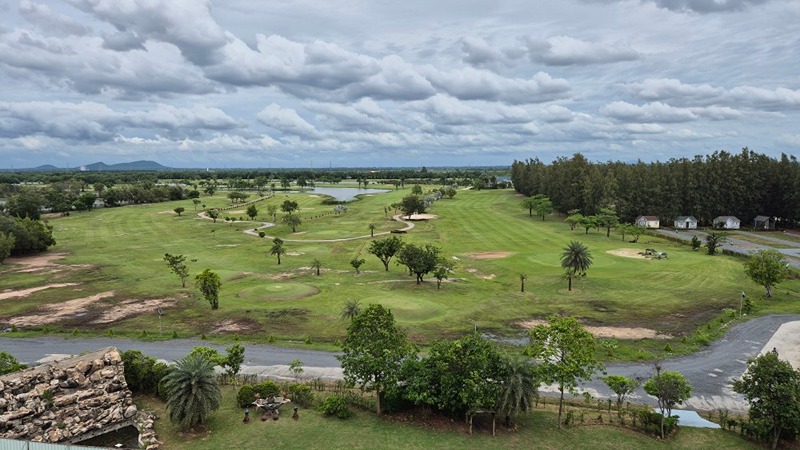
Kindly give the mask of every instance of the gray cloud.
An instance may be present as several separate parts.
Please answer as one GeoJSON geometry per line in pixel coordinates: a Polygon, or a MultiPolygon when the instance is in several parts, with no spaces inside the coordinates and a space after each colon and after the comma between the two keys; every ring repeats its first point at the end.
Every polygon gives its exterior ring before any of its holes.
{"type": "Polygon", "coordinates": [[[548,65],[560,66],[604,64],[635,60],[639,58],[638,52],[626,46],[618,44],[603,44],[584,41],[573,37],[560,35],[551,37],[545,40],[540,40],[528,38],[525,40],[529,58],[533,61],[541,62],[548,65]]]}
{"type": "Polygon", "coordinates": [[[66,15],[53,13],[50,8],[46,5],[35,3],[28,0],[21,0],[19,6],[19,12],[26,20],[49,32],[77,35],[84,35],[89,34],[90,30],[73,19],[66,15]]]}
{"type": "Polygon", "coordinates": [[[741,11],[750,7],[766,3],[771,0],[643,0],[646,1],[651,1],[661,8],[682,12],[687,11],[702,13],[741,11]]]}

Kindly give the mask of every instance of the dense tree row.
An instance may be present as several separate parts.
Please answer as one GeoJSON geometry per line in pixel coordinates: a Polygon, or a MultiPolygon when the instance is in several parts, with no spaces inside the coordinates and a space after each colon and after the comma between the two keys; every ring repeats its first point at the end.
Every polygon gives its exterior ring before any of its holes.
{"type": "Polygon", "coordinates": [[[691,158],[670,159],[666,162],[645,163],[640,161],[634,164],[619,162],[592,163],[579,153],[570,158],[560,157],[548,165],[536,158],[525,161],[515,161],[512,166],[512,180],[517,191],[528,196],[542,194],[550,198],[558,211],[565,213],[577,209],[585,215],[595,215],[603,208],[613,208],[624,222],[630,222],[640,215],[656,215],[665,223],[679,215],[693,215],[704,225],[710,225],[715,217],[723,215],[737,216],[745,225],[758,215],[774,217],[782,227],[794,227],[800,218],[800,164],[794,156],[782,155],[778,160],[745,148],[738,154],[719,151],[710,155],[691,158]]]}

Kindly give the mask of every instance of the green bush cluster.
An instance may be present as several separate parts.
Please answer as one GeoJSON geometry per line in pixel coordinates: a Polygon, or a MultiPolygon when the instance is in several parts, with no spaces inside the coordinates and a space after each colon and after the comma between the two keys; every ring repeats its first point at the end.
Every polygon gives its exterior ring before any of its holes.
{"type": "Polygon", "coordinates": [[[319,407],[319,411],[328,416],[335,416],[340,419],[346,419],[351,417],[353,414],[344,395],[331,395],[325,399],[319,407]]]}
{"type": "MultiPolygon", "coordinates": [[[[651,434],[660,436],[661,424],[661,414],[648,410],[642,410],[637,413],[637,418],[636,425],[644,431],[651,434]]],[[[677,430],[678,416],[664,417],[664,433],[667,437],[677,430]]]]}
{"type": "Polygon", "coordinates": [[[255,391],[252,385],[243,385],[239,390],[237,394],[237,403],[239,407],[244,408],[252,404],[255,400],[255,391]]]}
{"type": "Polygon", "coordinates": [[[129,350],[122,353],[121,355],[124,366],[124,374],[126,382],[132,392],[137,393],[155,394],[162,398],[166,398],[163,388],[160,383],[164,376],[169,373],[170,368],[166,363],[159,362],[137,350],[129,350]]]}
{"type": "Polygon", "coordinates": [[[309,385],[294,384],[289,387],[288,391],[290,398],[294,404],[302,407],[309,407],[313,403],[314,399],[314,395],[309,385]]]}

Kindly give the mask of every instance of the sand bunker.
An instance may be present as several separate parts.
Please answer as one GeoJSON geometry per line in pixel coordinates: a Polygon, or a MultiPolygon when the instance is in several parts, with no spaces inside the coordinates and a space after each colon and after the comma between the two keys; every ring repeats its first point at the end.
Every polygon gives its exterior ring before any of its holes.
{"type": "Polygon", "coordinates": [[[431,214],[412,214],[409,219],[406,215],[406,220],[417,221],[422,221],[426,220],[437,219],[438,217],[437,215],[431,214]]]}
{"type": "Polygon", "coordinates": [[[642,254],[640,250],[634,249],[624,248],[622,249],[610,250],[605,253],[608,253],[617,256],[627,257],[630,258],[647,259],[645,255],[642,254]]]}
{"type": "Polygon", "coordinates": [[[230,214],[245,214],[245,211],[243,210],[235,210],[233,211],[228,211],[225,213],[230,214]]]}
{"type": "Polygon", "coordinates": [[[56,283],[47,285],[15,291],[11,291],[5,292],[0,293],[0,300],[12,298],[26,297],[36,292],[52,288],[56,288],[79,285],[79,283],[56,283]]]}
{"type": "Polygon", "coordinates": [[[502,251],[495,252],[484,252],[470,253],[465,255],[473,259],[477,259],[481,260],[486,259],[497,259],[504,258],[512,254],[514,252],[502,251]]]}
{"type": "MultiPolygon", "coordinates": [[[[620,327],[598,326],[585,326],[586,330],[593,334],[597,338],[611,338],[631,340],[640,339],[670,339],[671,335],[659,334],[656,330],[638,327],[620,327]]],[[[532,319],[528,320],[519,321],[515,324],[525,329],[529,329],[538,325],[547,324],[545,320],[532,319]]]]}
{"type": "Polygon", "coordinates": [[[14,317],[7,322],[15,326],[37,326],[57,323],[67,319],[71,319],[77,316],[86,314],[89,307],[98,301],[113,296],[114,291],[106,291],[108,292],[99,293],[88,297],[75,299],[64,302],[46,305],[39,308],[36,313],[14,317]]]}

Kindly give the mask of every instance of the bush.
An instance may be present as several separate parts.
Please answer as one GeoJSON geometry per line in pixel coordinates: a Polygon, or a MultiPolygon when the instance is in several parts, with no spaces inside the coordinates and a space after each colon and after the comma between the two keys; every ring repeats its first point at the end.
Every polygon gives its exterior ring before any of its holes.
{"type": "Polygon", "coordinates": [[[239,407],[244,408],[252,404],[255,400],[255,391],[253,386],[249,385],[243,385],[239,390],[237,394],[237,403],[239,407]]]}
{"type": "Polygon", "coordinates": [[[261,383],[253,386],[255,393],[259,394],[262,399],[266,399],[270,396],[279,396],[280,392],[279,386],[275,382],[268,380],[266,380],[261,383]]]}
{"type": "Polygon", "coordinates": [[[305,407],[309,407],[313,403],[314,395],[309,385],[294,384],[289,387],[288,392],[291,399],[293,403],[299,406],[305,407]]]}
{"type": "Polygon", "coordinates": [[[130,350],[122,353],[121,356],[123,362],[125,379],[128,386],[134,393],[151,393],[161,396],[161,392],[159,384],[165,375],[170,372],[170,367],[166,364],[157,361],[153,358],[135,350],[130,350]]]}
{"type": "Polygon", "coordinates": [[[350,409],[344,396],[336,395],[332,395],[324,400],[320,406],[319,411],[328,416],[335,416],[340,419],[346,419],[352,416],[352,412],[350,409]]]}
{"type": "MultiPolygon", "coordinates": [[[[642,410],[637,413],[637,426],[646,432],[656,435],[660,435],[661,414],[659,413],[648,410],[642,410]]],[[[668,436],[677,430],[678,416],[672,416],[664,418],[664,430],[665,436],[668,436]]]]}

